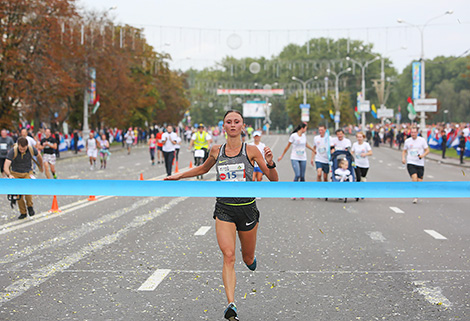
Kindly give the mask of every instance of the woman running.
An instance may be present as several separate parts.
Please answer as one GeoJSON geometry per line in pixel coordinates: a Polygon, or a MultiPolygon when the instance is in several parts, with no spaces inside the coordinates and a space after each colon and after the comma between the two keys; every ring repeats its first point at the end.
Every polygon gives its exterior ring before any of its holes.
{"type": "MultiPolygon", "coordinates": [[[[260,151],[264,158],[264,149],[266,146],[265,144],[261,142],[261,132],[256,130],[253,134],[253,136],[254,142],[249,144],[256,146],[260,151]]],[[[255,162],[254,167],[253,181],[262,181],[263,175],[263,173],[260,168],[258,164],[255,162]]]]}
{"type": "Polygon", "coordinates": [[[152,163],[152,165],[155,165],[155,153],[157,141],[154,134],[151,134],[151,135],[148,141],[149,150],[152,163]]]}
{"type": "Polygon", "coordinates": [[[106,169],[107,162],[108,158],[111,153],[109,151],[109,142],[107,139],[105,134],[102,134],[101,139],[99,143],[100,147],[100,157],[101,165],[100,169],[106,169]]]}
{"type": "Polygon", "coordinates": [[[368,156],[371,156],[373,154],[371,149],[370,144],[364,141],[365,137],[364,132],[358,132],[356,135],[357,141],[352,145],[351,152],[355,159],[355,165],[356,181],[361,182],[359,181],[365,182],[367,173],[369,168],[369,163],[368,156]]]}
{"type": "MultiPolygon", "coordinates": [[[[255,254],[259,214],[256,204],[255,198],[217,197],[214,214],[217,240],[223,255],[223,267],[222,274],[228,305],[224,312],[224,317],[229,320],[238,320],[237,311],[234,301],[236,278],[234,266],[236,249],[236,235],[238,230],[238,237],[240,241],[243,260],[249,269],[254,271],[257,264],[255,254]]],[[[240,111],[230,110],[224,116],[224,128],[227,134],[227,142],[222,145],[214,145],[210,150],[209,156],[203,164],[186,172],[175,174],[164,179],[167,180],[175,180],[206,174],[216,163],[217,181],[252,181],[254,162],[257,162],[270,181],[278,181],[278,175],[272,152],[267,146],[264,150],[266,162],[256,146],[248,145],[242,141],[241,134],[244,127],[244,119],[240,111]]]]}
{"type": "Polygon", "coordinates": [[[278,159],[280,162],[285,154],[286,154],[292,144],[293,147],[290,158],[295,175],[294,182],[299,181],[305,181],[305,175],[307,159],[306,152],[306,148],[307,148],[313,151],[313,148],[308,144],[306,136],[307,124],[301,123],[292,133],[290,137],[287,145],[282,154],[278,159]]]}

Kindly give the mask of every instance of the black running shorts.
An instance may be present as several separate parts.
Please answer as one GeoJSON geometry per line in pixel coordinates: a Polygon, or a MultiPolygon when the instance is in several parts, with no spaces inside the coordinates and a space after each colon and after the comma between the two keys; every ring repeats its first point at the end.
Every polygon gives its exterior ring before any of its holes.
{"type": "Polygon", "coordinates": [[[417,176],[419,179],[423,179],[424,173],[424,166],[420,166],[412,164],[407,164],[407,169],[410,176],[414,175],[412,174],[417,174],[417,176]]]}
{"type": "Polygon", "coordinates": [[[237,206],[229,205],[218,202],[216,202],[213,218],[217,218],[222,221],[235,223],[238,231],[249,231],[253,229],[259,221],[260,214],[254,201],[252,204],[246,205],[241,205],[237,206]]]}

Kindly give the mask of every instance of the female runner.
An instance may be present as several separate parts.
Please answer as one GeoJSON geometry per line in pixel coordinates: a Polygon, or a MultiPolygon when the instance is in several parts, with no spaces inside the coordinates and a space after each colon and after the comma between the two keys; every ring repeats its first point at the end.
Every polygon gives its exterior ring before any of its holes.
{"type": "MultiPolygon", "coordinates": [[[[257,265],[255,254],[257,231],[259,219],[259,212],[256,205],[255,198],[217,197],[214,214],[217,240],[223,255],[223,267],[222,274],[228,305],[224,312],[224,317],[229,320],[238,320],[237,311],[234,301],[236,278],[234,266],[236,249],[236,238],[237,230],[241,246],[243,260],[249,269],[254,271],[257,265]]],[[[270,181],[278,181],[278,175],[272,152],[269,148],[265,146],[265,160],[256,146],[248,145],[242,141],[241,134],[245,125],[243,116],[239,111],[231,110],[224,115],[224,129],[227,134],[227,140],[225,144],[212,146],[208,158],[203,164],[188,171],[176,174],[165,178],[165,180],[176,180],[206,174],[216,163],[217,181],[252,181],[254,162],[257,162],[270,181]]]]}

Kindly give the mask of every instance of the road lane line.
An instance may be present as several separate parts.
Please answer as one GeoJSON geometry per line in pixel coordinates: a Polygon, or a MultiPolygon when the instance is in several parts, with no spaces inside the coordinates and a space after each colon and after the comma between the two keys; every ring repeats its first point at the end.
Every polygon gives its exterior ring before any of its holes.
{"type": "Polygon", "coordinates": [[[447,238],[441,234],[437,232],[434,230],[425,230],[423,231],[427,233],[436,239],[445,240],[447,240],[447,238]]]}
{"type": "Polygon", "coordinates": [[[391,210],[398,214],[402,214],[405,212],[400,209],[401,208],[396,207],[389,207],[391,210]]]}
{"type": "Polygon", "coordinates": [[[139,287],[138,291],[154,291],[157,287],[165,278],[171,271],[170,269],[158,269],[139,287]]]}
{"type": "Polygon", "coordinates": [[[427,287],[426,284],[430,281],[416,281],[412,283],[418,288],[414,290],[414,291],[424,296],[427,301],[433,305],[437,305],[442,306],[447,308],[451,306],[452,304],[442,293],[442,292],[441,288],[437,287],[427,287]]]}
{"type": "Polygon", "coordinates": [[[209,230],[212,227],[208,226],[202,226],[199,230],[194,233],[195,236],[202,236],[206,234],[209,230]]]}
{"type": "Polygon", "coordinates": [[[377,241],[383,242],[387,240],[386,239],[382,234],[382,233],[378,231],[374,231],[372,232],[366,232],[366,233],[372,240],[377,241]]]}
{"type": "Polygon", "coordinates": [[[77,251],[54,263],[52,263],[32,273],[30,277],[26,277],[16,281],[4,288],[0,295],[0,307],[5,303],[10,301],[20,296],[33,287],[37,287],[58,273],[66,270],[73,265],[92,254],[97,252],[105,247],[114,243],[131,232],[143,226],[154,219],[167,212],[179,203],[187,199],[187,197],[180,197],[174,199],[151,213],[135,217],[133,221],[128,224],[121,229],[98,240],[90,243],[77,251]]]}

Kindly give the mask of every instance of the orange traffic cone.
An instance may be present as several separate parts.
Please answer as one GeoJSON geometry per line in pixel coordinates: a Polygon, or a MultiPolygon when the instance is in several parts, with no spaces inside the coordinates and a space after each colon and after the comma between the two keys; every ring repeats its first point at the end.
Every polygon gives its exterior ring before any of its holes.
{"type": "Polygon", "coordinates": [[[189,168],[193,168],[192,160],[191,162],[190,160],[189,168]]]}
{"type": "Polygon", "coordinates": [[[176,162],[175,173],[178,173],[179,169],[178,168],[178,161],[176,162]]]}
{"type": "Polygon", "coordinates": [[[143,173],[141,173],[140,176],[140,180],[144,180],[143,175],[143,173]]]}
{"type": "Polygon", "coordinates": [[[50,213],[54,213],[61,212],[61,211],[58,207],[57,197],[54,194],[52,206],[50,210],[49,211],[50,213]]]}
{"type": "Polygon", "coordinates": [[[90,195],[92,196],[89,196],[88,201],[96,201],[97,200],[95,196],[94,195],[90,195]]]}

